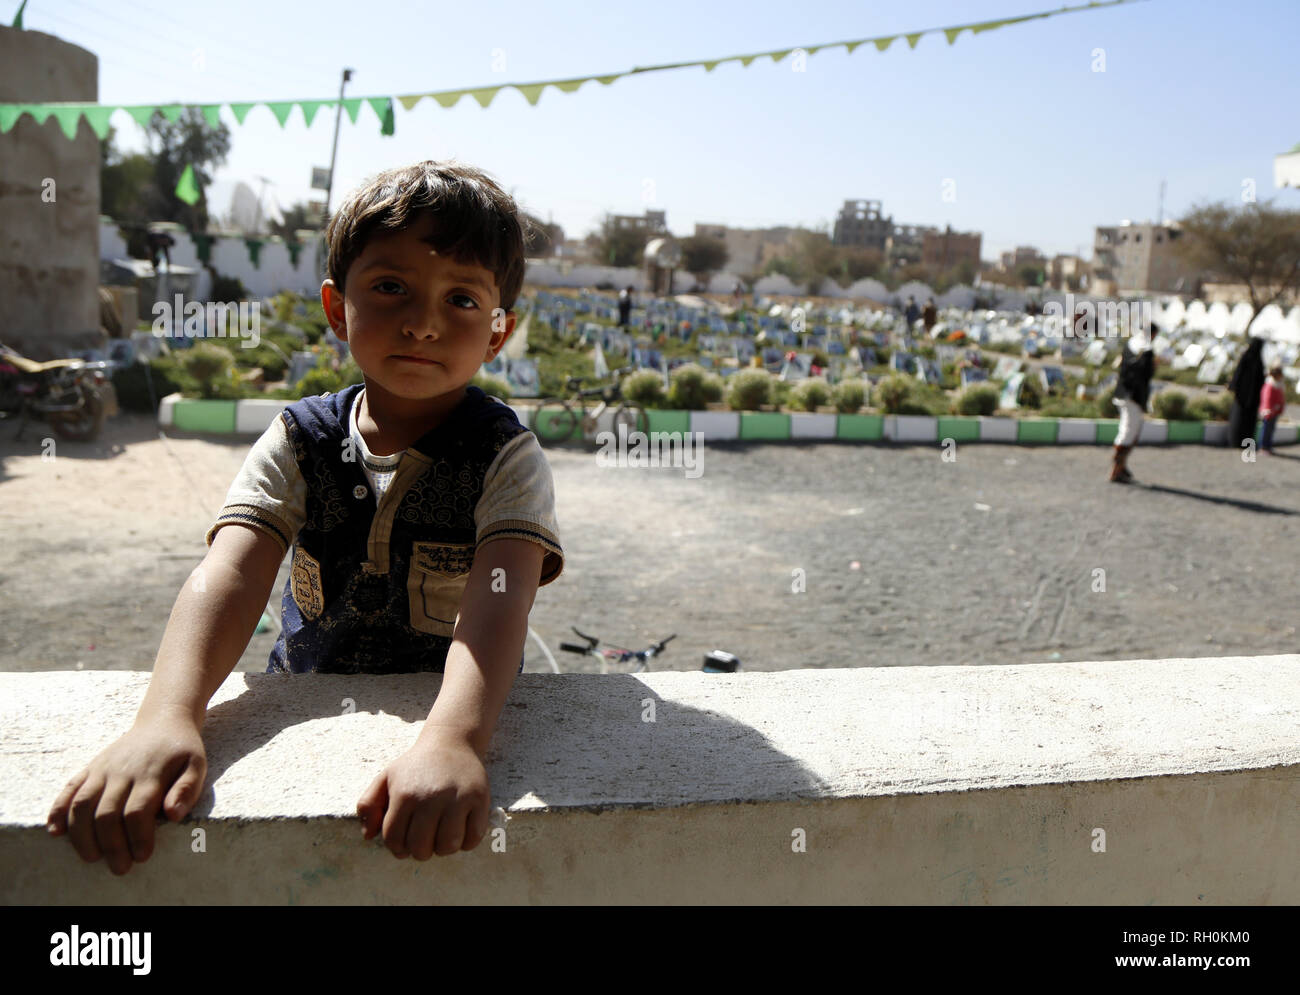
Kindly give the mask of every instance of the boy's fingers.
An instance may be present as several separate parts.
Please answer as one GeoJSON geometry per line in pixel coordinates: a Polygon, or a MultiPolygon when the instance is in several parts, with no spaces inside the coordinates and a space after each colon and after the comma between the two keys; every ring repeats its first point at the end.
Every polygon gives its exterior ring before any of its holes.
{"type": "Polygon", "coordinates": [[[67,832],[69,812],[72,799],[85,780],[88,774],[88,769],[84,769],[68,781],[55,800],[47,820],[47,826],[53,835],[62,835],[67,832]]]}
{"type": "Polygon", "coordinates": [[[475,804],[468,813],[466,834],[460,849],[467,851],[473,850],[482,840],[486,834],[489,823],[489,804],[475,804]]]}
{"type": "Polygon", "coordinates": [[[155,820],[162,803],[164,791],[161,781],[152,780],[135,783],[125,807],[123,819],[131,855],[135,861],[142,862],[148,859],[153,850],[155,834],[155,820]]]}
{"type": "Polygon", "coordinates": [[[173,821],[178,821],[188,813],[197,800],[206,772],[206,761],[204,757],[193,756],[189,761],[183,773],[177,779],[167,794],[164,807],[166,816],[173,821]]]}
{"type": "Polygon", "coordinates": [[[414,859],[422,861],[430,859],[434,853],[436,836],[440,822],[440,816],[445,818],[446,812],[433,802],[427,802],[416,810],[411,819],[406,836],[406,848],[414,859]]]}
{"type": "Polygon", "coordinates": [[[383,838],[386,846],[395,857],[401,859],[410,855],[405,843],[414,806],[408,798],[399,798],[395,800],[391,798],[383,824],[383,838]]]}
{"type": "Polygon", "coordinates": [[[132,786],[130,780],[115,778],[106,787],[97,806],[94,819],[96,838],[100,849],[110,870],[117,875],[125,874],[132,865],[131,855],[128,849],[123,818],[123,811],[132,786]]]}
{"type": "Polygon", "coordinates": [[[362,822],[363,838],[369,840],[379,831],[388,803],[387,771],[383,771],[374,779],[358,801],[357,812],[362,822]]]}
{"type": "Polygon", "coordinates": [[[448,856],[460,850],[465,835],[468,807],[466,802],[459,801],[445,809],[438,824],[435,848],[435,852],[440,856],[448,856]]]}
{"type": "Polygon", "coordinates": [[[94,819],[96,808],[105,786],[102,775],[91,774],[82,784],[73,795],[70,806],[68,828],[69,838],[74,848],[85,862],[94,862],[100,859],[101,854],[96,838],[94,819]]]}

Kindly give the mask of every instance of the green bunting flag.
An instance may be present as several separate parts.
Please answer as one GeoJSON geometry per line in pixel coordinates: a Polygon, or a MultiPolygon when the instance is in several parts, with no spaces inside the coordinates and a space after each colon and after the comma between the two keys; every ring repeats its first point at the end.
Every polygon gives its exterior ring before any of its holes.
{"type": "MultiPolygon", "coordinates": [[[[344,99],[342,103],[354,125],[361,105],[368,102],[381,122],[380,134],[388,137],[395,133],[394,104],[399,102],[408,112],[427,96],[447,110],[468,95],[482,108],[487,110],[503,89],[512,88],[522,95],[530,106],[536,106],[545,88],[552,87],[563,93],[573,93],[592,80],[607,86],[620,78],[650,72],[699,67],[710,73],[723,62],[738,62],[746,69],[757,58],[770,57],[775,65],[796,49],[785,47],[777,50],[701,60],[634,67],[624,72],[528,83],[511,83],[434,92],[344,99]]],[[[155,112],[161,112],[169,121],[176,122],[187,106],[199,106],[210,127],[218,127],[221,104],[188,105],[176,104],[124,106],[66,102],[62,103],[0,103],[0,135],[8,132],[23,115],[30,115],[39,126],[53,115],[67,138],[75,139],[79,122],[83,117],[101,140],[107,136],[111,114],[123,110],[145,128],[155,112]]],[[[879,52],[886,52],[898,38],[905,39],[909,49],[915,49],[924,34],[943,34],[951,47],[964,30],[975,35],[1005,27],[1065,14],[1135,3],[1145,0],[1093,0],[1087,4],[1007,18],[860,39],[803,46],[799,49],[806,57],[826,48],[843,46],[848,54],[869,43],[879,52]]],[[[268,108],[282,129],[286,127],[294,107],[301,108],[304,122],[309,128],[321,107],[336,108],[338,100],[322,99],[226,103],[241,127],[250,110],[259,103],[268,108]]],[[[23,2],[12,26],[22,29],[23,2]]]]}
{"type": "Polygon", "coordinates": [[[192,165],[187,164],[178,182],[174,192],[176,197],[182,201],[192,206],[200,200],[200,191],[196,182],[192,165]]]}

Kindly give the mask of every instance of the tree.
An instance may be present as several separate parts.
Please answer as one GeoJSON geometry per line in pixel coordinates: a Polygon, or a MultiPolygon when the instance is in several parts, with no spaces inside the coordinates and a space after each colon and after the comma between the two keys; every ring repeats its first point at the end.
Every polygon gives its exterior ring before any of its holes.
{"type": "Polygon", "coordinates": [[[1181,221],[1175,242],[1175,251],[1187,262],[1229,282],[1244,284],[1247,288],[1252,310],[1246,329],[1247,337],[1258,314],[1266,307],[1277,302],[1294,301],[1300,296],[1300,211],[1279,210],[1267,202],[1247,204],[1234,208],[1225,203],[1195,206],[1181,221]]]}
{"type": "Polygon", "coordinates": [[[153,168],[153,181],[147,202],[151,221],[161,220],[177,222],[189,230],[202,232],[207,230],[209,219],[206,196],[215,168],[225,164],[231,146],[229,128],[223,123],[213,130],[197,107],[187,107],[174,124],[160,112],[153,113],[146,131],[153,168]],[[191,206],[175,196],[176,185],[187,164],[193,167],[195,179],[202,193],[200,200],[191,206]]]}
{"type": "Polygon", "coordinates": [[[647,232],[643,228],[619,226],[612,215],[606,214],[599,230],[590,233],[587,237],[587,243],[594,257],[602,264],[618,267],[639,266],[642,261],[645,246],[648,240],[647,232]]]}
{"type": "Polygon", "coordinates": [[[707,286],[713,273],[720,271],[726,263],[729,257],[724,241],[715,237],[703,236],[691,236],[682,240],[682,268],[694,276],[699,284],[707,286]]]}
{"type": "Polygon", "coordinates": [[[295,231],[302,229],[314,229],[318,227],[315,223],[317,211],[307,202],[298,202],[286,210],[282,211],[282,219],[278,222],[272,221],[268,223],[269,231],[287,241],[295,240],[295,231]]]}
{"type": "Polygon", "coordinates": [[[1045,269],[1041,266],[1030,263],[1025,263],[1016,270],[1016,278],[1022,286],[1028,287],[1039,286],[1045,282],[1045,269]]]}

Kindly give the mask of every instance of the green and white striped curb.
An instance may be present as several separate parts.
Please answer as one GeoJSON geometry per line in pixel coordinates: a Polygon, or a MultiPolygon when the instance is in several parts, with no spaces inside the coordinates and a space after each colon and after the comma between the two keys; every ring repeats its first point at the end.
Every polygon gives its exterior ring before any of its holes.
{"type": "MultiPolygon", "coordinates": [[[[887,441],[904,443],[977,442],[1064,445],[1112,445],[1118,430],[1118,419],[1033,418],[860,414],[647,410],[650,431],[666,433],[701,432],[705,441],[887,441]]],[[[175,393],[163,399],[159,409],[159,425],[183,431],[219,434],[261,435],[288,403],[280,400],[251,400],[229,401],[186,399],[175,393]]],[[[1226,422],[1167,421],[1147,418],[1142,422],[1139,445],[1195,443],[1222,446],[1227,442],[1226,422]]],[[[1300,425],[1283,423],[1275,428],[1275,446],[1300,443],[1300,425]]],[[[510,405],[523,426],[532,428],[537,408],[510,405]]],[[[606,410],[597,420],[596,431],[612,431],[613,410],[606,410]]],[[[581,427],[575,427],[575,439],[581,435],[581,427]]]]}

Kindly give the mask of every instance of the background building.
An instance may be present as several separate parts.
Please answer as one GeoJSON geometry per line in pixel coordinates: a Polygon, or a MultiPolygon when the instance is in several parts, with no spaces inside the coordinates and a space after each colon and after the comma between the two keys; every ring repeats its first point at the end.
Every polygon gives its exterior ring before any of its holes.
{"type": "Polygon", "coordinates": [[[662,210],[647,210],[642,216],[622,215],[613,215],[613,221],[615,226],[620,229],[631,229],[645,232],[648,236],[668,234],[666,223],[666,212],[662,210]]]}
{"type": "Polygon", "coordinates": [[[770,259],[787,254],[793,247],[794,237],[798,229],[791,227],[780,227],[761,229],[748,229],[732,228],[722,225],[697,223],[694,230],[694,236],[716,238],[722,240],[726,246],[728,257],[725,268],[727,272],[738,274],[760,274],[770,259]]]}
{"type": "Polygon", "coordinates": [[[1176,250],[1176,242],[1183,234],[1177,225],[1147,223],[1137,224],[1124,223],[1113,227],[1097,227],[1095,235],[1092,292],[1100,296],[1113,296],[1144,292],[1165,292],[1194,296],[1197,292],[1202,274],[1183,260],[1176,250]]]}
{"type": "Polygon", "coordinates": [[[972,268],[972,272],[979,272],[982,234],[978,232],[957,232],[946,226],[944,230],[932,229],[922,234],[921,249],[921,262],[939,272],[944,272],[962,263],[968,263],[972,268]]]}
{"type": "Polygon", "coordinates": [[[877,200],[846,200],[836,219],[832,241],[834,245],[870,248],[886,251],[888,241],[894,231],[893,218],[883,216],[881,202],[877,200]]]}

